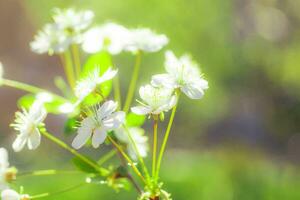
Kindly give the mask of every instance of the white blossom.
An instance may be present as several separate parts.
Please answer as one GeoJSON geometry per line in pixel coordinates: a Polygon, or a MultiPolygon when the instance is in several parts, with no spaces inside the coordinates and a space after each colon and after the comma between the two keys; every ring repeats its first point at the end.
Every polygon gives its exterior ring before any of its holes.
{"type": "Polygon", "coordinates": [[[40,144],[41,140],[41,135],[39,130],[39,126],[43,124],[43,122],[46,117],[47,113],[42,102],[36,100],[28,111],[24,109],[23,108],[23,112],[16,112],[16,117],[15,121],[11,126],[15,128],[15,130],[19,132],[13,144],[13,149],[17,152],[21,151],[24,147],[27,142],[28,149],[32,150],[37,148],[40,144]]]}
{"type": "Polygon", "coordinates": [[[132,159],[137,160],[137,156],[134,145],[128,136],[129,133],[136,145],[136,147],[139,153],[142,157],[146,157],[147,156],[148,148],[148,137],[144,135],[145,133],[144,129],[143,129],[139,127],[129,127],[127,131],[124,127],[120,127],[114,131],[115,135],[116,136],[118,140],[127,145],[127,149],[129,154],[132,159]]]}
{"type": "Polygon", "coordinates": [[[46,24],[41,31],[39,31],[35,37],[33,42],[31,42],[31,50],[39,54],[47,53],[51,55],[54,54],[58,54],[63,52],[67,50],[72,43],[80,43],[82,39],[82,33],[92,22],[94,15],[92,11],[81,11],[77,12],[73,9],[62,10],[60,9],[54,9],[53,23],[46,24]]]}
{"type": "Polygon", "coordinates": [[[49,55],[62,53],[63,52],[69,47],[72,42],[72,38],[68,37],[68,36],[64,31],[64,30],[60,28],[57,24],[47,24],[42,28],[44,29],[40,30],[34,38],[34,41],[31,42],[30,45],[33,52],[40,54],[48,53],[49,55]]]}
{"type": "Polygon", "coordinates": [[[176,104],[177,100],[176,96],[174,95],[173,94],[173,90],[171,89],[166,88],[162,87],[155,87],[151,85],[145,85],[147,86],[142,86],[139,91],[140,96],[143,101],[144,102],[140,102],[141,106],[132,107],[131,109],[133,113],[140,115],[152,114],[157,115],[163,112],[170,110],[176,104]]]}
{"type": "Polygon", "coordinates": [[[163,86],[174,89],[180,89],[184,93],[191,99],[200,99],[204,94],[204,90],[208,89],[208,82],[204,79],[200,73],[198,65],[193,61],[189,55],[185,55],[177,59],[173,52],[167,51],[165,55],[166,59],[165,64],[165,68],[167,72],[166,74],[162,74],[154,75],[151,83],[155,86],[163,86]]]}
{"type": "Polygon", "coordinates": [[[96,90],[97,86],[104,82],[109,80],[113,78],[117,73],[119,71],[115,70],[112,70],[110,67],[106,72],[105,71],[101,77],[100,74],[100,68],[98,67],[96,67],[92,73],[88,74],[88,76],[81,80],[77,82],[75,89],[75,94],[79,101],[83,100],[83,99],[94,91],[96,90]]]}
{"type": "Polygon", "coordinates": [[[8,153],[6,149],[4,148],[0,148],[0,190],[2,190],[8,188],[6,181],[6,174],[9,168],[8,153]]]}
{"type": "Polygon", "coordinates": [[[166,45],[167,45],[169,41],[167,37],[165,35],[161,34],[157,34],[151,30],[149,29],[144,28],[142,29],[134,29],[130,31],[129,36],[127,43],[125,47],[126,50],[134,53],[138,51],[151,52],[156,52],[160,50],[166,45]]]}
{"type": "Polygon", "coordinates": [[[88,53],[94,53],[98,52],[102,50],[106,50],[111,54],[116,55],[114,54],[118,54],[123,51],[125,45],[127,40],[128,40],[129,30],[124,27],[120,25],[113,23],[107,23],[103,25],[98,27],[92,28],[85,33],[83,37],[83,41],[82,46],[83,50],[88,53]]]}
{"type": "Polygon", "coordinates": [[[4,200],[29,200],[30,198],[30,196],[26,194],[20,194],[13,190],[9,189],[6,189],[2,191],[1,195],[1,199],[4,200]]]}
{"type": "Polygon", "coordinates": [[[116,102],[112,101],[106,101],[103,105],[98,108],[94,108],[92,115],[87,117],[83,119],[79,128],[78,129],[78,135],[74,139],[72,145],[75,149],[81,148],[88,140],[90,137],[92,140],[92,145],[94,148],[98,148],[100,144],[104,142],[107,136],[107,132],[115,129],[119,128],[122,123],[124,122],[125,118],[125,113],[122,111],[115,112],[118,106],[116,102]]]}
{"type": "Polygon", "coordinates": [[[55,8],[54,10],[54,14],[53,18],[54,22],[58,25],[60,29],[63,29],[72,33],[77,33],[86,29],[90,26],[94,17],[94,13],[93,12],[89,10],[81,11],[77,11],[73,9],[63,9],[55,8]]]}

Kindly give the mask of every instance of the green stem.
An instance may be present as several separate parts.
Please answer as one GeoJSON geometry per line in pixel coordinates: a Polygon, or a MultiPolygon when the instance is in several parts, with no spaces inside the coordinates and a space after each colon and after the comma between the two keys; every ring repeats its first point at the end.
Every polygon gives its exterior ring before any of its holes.
{"type": "Polygon", "coordinates": [[[65,73],[70,87],[73,88],[75,87],[75,75],[74,73],[71,54],[69,50],[68,50],[65,52],[60,56],[61,58],[65,73]]]}
{"type": "Polygon", "coordinates": [[[177,108],[178,102],[179,97],[180,93],[178,93],[178,97],[176,105],[173,107],[172,111],[167,128],[167,130],[166,130],[162,145],[160,150],[157,164],[155,180],[156,181],[158,180],[161,164],[162,160],[165,150],[166,146],[169,136],[174,119],[177,108]]]}
{"type": "Polygon", "coordinates": [[[134,140],[131,135],[129,130],[128,129],[124,124],[123,127],[125,130],[130,141],[133,145],[135,151],[137,155],[139,162],[140,162],[144,172],[148,181],[150,180],[150,176],[148,170],[146,166],[143,158],[140,153],[134,140]]]}
{"type": "Polygon", "coordinates": [[[48,170],[39,170],[27,172],[22,172],[17,174],[19,178],[20,177],[35,176],[46,176],[50,175],[67,174],[73,174],[82,173],[79,171],[66,171],[50,169],[48,170]]]}
{"type": "Polygon", "coordinates": [[[114,149],[108,152],[108,153],[104,155],[99,159],[97,163],[98,163],[99,166],[101,166],[107,161],[113,157],[115,154],[116,156],[117,151],[114,149]]]}
{"type": "Polygon", "coordinates": [[[155,177],[156,166],[156,162],[157,148],[157,134],[158,124],[158,120],[156,119],[154,119],[153,130],[153,148],[152,163],[152,177],[155,177]]]}
{"type": "Polygon", "coordinates": [[[121,109],[122,107],[121,97],[120,84],[119,78],[118,74],[114,77],[113,82],[114,98],[118,103],[119,108],[121,109]]]}
{"type": "MultiPolygon", "coordinates": [[[[133,185],[140,194],[142,194],[142,190],[141,190],[139,185],[138,184],[135,179],[134,180],[130,172],[127,172],[127,176],[128,180],[132,182],[133,185]]],[[[118,156],[120,160],[122,165],[123,165],[123,167],[127,168],[127,162],[124,158],[122,154],[119,152],[118,153],[119,156],[118,156]]]]}
{"type": "Polygon", "coordinates": [[[36,94],[41,93],[43,92],[48,93],[54,97],[64,101],[69,101],[63,97],[48,91],[44,89],[39,88],[35,86],[34,86],[24,83],[12,80],[6,79],[2,79],[2,80],[1,84],[5,86],[14,88],[28,92],[36,94]]]}
{"type": "Polygon", "coordinates": [[[79,78],[80,77],[81,67],[80,55],[79,51],[78,46],[77,44],[73,44],[71,48],[73,56],[74,63],[75,67],[75,73],[77,78],[79,78]]]}
{"type": "Polygon", "coordinates": [[[117,149],[127,161],[129,163],[133,170],[136,174],[137,175],[138,175],[145,184],[147,183],[143,176],[142,175],[133,162],[129,157],[123,150],[121,146],[109,136],[108,137],[108,138],[110,141],[117,149]]]}
{"type": "Polygon", "coordinates": [[[12,80],[4,79],[3,78],[1,84],[6,86],[14,88],[28,92],[33,93],[39,93],[44,92],[44,90],[34,86],[27,84],[12,80]]]}
{"type": "Polygon", "coordinates": [[[58,145],[71,153],[84,162],[97,170],[100,174],[102,174],[104,169],[103,169],[97,164],[93,162],[78,152],[74,149],[70,147],[65,143],[51,134],[45,131],[41,131],[42,134],[47,138],[58,145]]]}
{"type": "Polygon", "coordinates": [[[30,200],[33,199],[37,199],[51,196],[60,194],[65,193],[78,188],[83,186],[87,184],[88,183],[82,183],[80,184],[66,188],[65,189],[50,193],[44,193],[32,196],[30,196],[30,200]]]}
{"type": "Polygon", "coordinates": [[[132,75],[128,91],[125,103],[124,108],[123,110],[127,113],[129,111],[134,94],[136,85],[138,78],[140,69],[141,61],[142,52],[140,51],[138,51],[136,57],[136,59],[132,75]]]}

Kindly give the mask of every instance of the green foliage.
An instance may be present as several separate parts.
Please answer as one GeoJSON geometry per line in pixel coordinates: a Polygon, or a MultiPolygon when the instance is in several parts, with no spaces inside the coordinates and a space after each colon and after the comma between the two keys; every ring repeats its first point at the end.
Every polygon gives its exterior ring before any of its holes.
{"type": "Polygon", "coordinates": [[[146,117],[147,116],[142,115],[138,115],[133,113],[129,113],[128,115],[127,113],[126,120],[126,124],[128,127],[132,127],[136,126],[138,127],[143,125],[145,121],[146,117]]]}
{"type": "MultiPolygon", "coordinates": [[[[44,105],[47,111],[47,112],[55,114],[63,113],[61,111],[61,106],[65,104],[67,102],[50,94],[48,95],[52,98],[48,100],[50,101],[46,101],[44,105]]],[[[34,94],[28,94],[26,95],[25,95],[18,100],[18,107],[22,108],[29,109],[30,107],[38,97],[34,94]]]]}
{"type": "MultiPolygon", "coordinates": [[[[89,165],[85,162],[83,162],[80,158],[76,157],[75,156],[72,160],[73,164],[80,170],[87,173],[98,174],[99,174],[99,171],[98,171],[93,167],[89,165]]],[[[96,162],[95,162],[91,159],[86,156],[85,157],[85,158],[94,163],[97,164],[96,162]]]]}
{"type": "Polygon", "coordinates": [[[76,128],[78,125],[78,121],[76,117],[70,117],[72,118],[68,118],[64,124],[64,134],[68,136],[72,135],[76,132],[76,128]]]}

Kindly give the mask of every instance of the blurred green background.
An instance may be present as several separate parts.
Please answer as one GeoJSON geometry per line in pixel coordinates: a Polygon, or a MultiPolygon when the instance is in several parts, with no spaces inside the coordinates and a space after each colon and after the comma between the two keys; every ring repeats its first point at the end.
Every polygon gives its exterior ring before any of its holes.
{"type": "MultiPolygon", "coordinates": [[[[55,7],[65,8],[92,9],[96,14],[95,24],[112,21],[131,27],[149,27],[160,33],[165,33],[171,41],[165,49],[172,49],[178,55],[188,52],[196,59],[209,82],[210,87],[202,100],[198,101],[182,98],[176,118],[166,159],[163,165],[163,177],[166,181],[165,188],[172,193],[175,200],[272,200],[276,199],[293,200],[300,199],[300,66],[300,1],[294,0],[138,0],[63,0],[0,0],[0,59],[4,64],[6,77],[38,85],[55,91],[53,77],[63,73],[57,57],[40,56],[30,52],[29,43],[38,29],[51,18],[51,10],[55,7]]],[[[10,145],[15,136],[8,125],[13,119],[16,108],[15,101],[25,93],[5,88],[0,88],[0,145],[9,148],[12,164],[24,170],[58,168],[68,169],[73,167],[67,162],[72,157],[45,140],[38,150],[31,152],[27,151],[17,154],[11,151],[10,145]]],[[[26,190],[32,194],[56,190],[80,181],[82,176],[25,178],[21,180],[26,190]]],[[[117,195],[107,187],[95,185],[82,188],[70,193],[55,197],[55,199],[135,199],[134,193],[121,192],[117,195]]],[[[142,62],[143,70],[141,74],[139,85],[149,82],[151,75],[163,72],[164,55],[162,51],[158,53],[145,55],[142,62]]],[[[134,58],[125,53],[115,57],[114,61],[120,69],[122,88],[125,95],[134,58]]],[[[48,129],[67,141],[72,139],[62,137],[63,116],[57,117],[49,116],[47,123],[48,129]]],[[[102,152],[98,150],[89,152],[92,156],[98,157],[102,152]]],[[[166,128],[161,125],[161,132],[166,128]]]]}

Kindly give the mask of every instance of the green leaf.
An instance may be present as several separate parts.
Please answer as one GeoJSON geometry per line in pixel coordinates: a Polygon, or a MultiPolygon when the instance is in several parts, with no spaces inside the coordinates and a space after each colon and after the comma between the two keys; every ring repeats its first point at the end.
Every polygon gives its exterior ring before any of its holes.
{"type": "Polygon", "coordinates": [[[22,108],[29,109],[30,107],[36,99],[35,95],[31,94],[27,94],[29,95],[22,96],[21,99],[20,97],[17,103],[19,108],[22,108]]]}
{"type": "MultiPolygon", "coordinates": [[[[52,95],[47,93],[48,98],[50,98],[49,100],[44,103],[46,109],[48,113],[58,114],[62,113],[61,108],[61,106],[67,103],[67,102],[52,95]]],[[[24,108],[29,109],[34,102],[34,101],[38,99],[38,97],[37,96],[41,94],[29,94],[20,98],[17,103],[20,108],[24,108]]]]}
{"type": "MultiPolygon", "coordinates": [[[[94,68],[100,68],[100,76],[104,74],[107,70],[108,68],[112,67],[112,64],[111,57],[108,52],[103,51],[98,53],[97,53],[90,56],[83,67],[82,71],[80,75],[81,79],[86,77],[96,69],[94,68]]],[[[98,95],[92,94],[85,98],[84,102],[83,103],[88,106],[93,105],[102,101],[104,96],[104,98],[108,97],[112,89],[112,80],[108,80],[100,85],[97,89],[101,92],[101,95],[98,95]]]]}
{"type": "Polygon", "coordinates": [[[73,117],[72,118],[68,118],[66,122],[64,124],[64,134],[68,136],[73,135],[75,132],[76,134],[76,128],[78,124],[76,123],[78,122],[77,118],[73,117]]]}
{"type": "MultiPolygon", "coordinates": [[[[93,167],[88,164],[80,159],[81,158],[75,157],[72,160],[73,164],[80,170],[84,172],[90,173],[97,174],[100,172],[98,171],[93,167]]],[[[92,162],[94,162],[96,164],[94,161],[86,156],[84,156],[84,157],[92,162]]]]}
{"type": "Polygon", "coordinates": [[[143,115],[137,115],[133,113],[129,113],[126,117],[126,125],[130,127],[137,126],[142,126],[144,124],[146,117],[143,115]]]}

